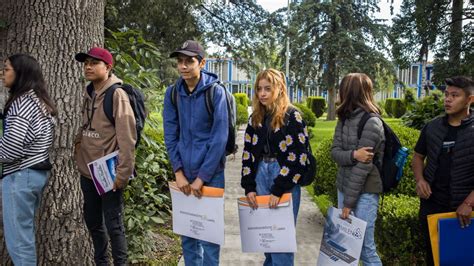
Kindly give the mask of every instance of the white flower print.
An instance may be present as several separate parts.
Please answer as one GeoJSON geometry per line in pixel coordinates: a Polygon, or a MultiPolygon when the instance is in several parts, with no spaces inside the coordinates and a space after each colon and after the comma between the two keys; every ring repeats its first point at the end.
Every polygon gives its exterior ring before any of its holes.
{"type": "Polygon", "coordinates": [[[307,126],[305,126],[303,131],[305,136],[308,137],[308,135],[309,137],[308,130],[307,126]]]}
{"type": "Polygon", "coordinates": [[[251,137],[247,132],[245,135],[245,142],[250,143],[252,138],[251,137]]]}
{"type": "Polygon", "coordinates": [[[298,112],[293,113],[295,114],[295,117],[297,122],[302,123],[303,120],[301,114],[298,112]]]}
{"type": "Polygon", "coordinates": [[[287,135],[286,138],[286,142],[287,146],[289,146],[293,144],[293,137],[292,139],[291,135],[287,135]]]}
{"type": "Polygon", "coordinates": [[[244,159],[242,160],[249,160],[250,156],[250,153],[248,151],[244,151],[243,154],[242,158],[244,159]]]}
{"type": "Polygon", "coordinates": [[[281,168],[280,173],[282,176],[287,176],[289,173],[289,168],[285,166],[281,168]]]}
{"type": "Polygon", "coordinates": [[[290,152],[287,158],[288,161],[294,162],[296,160],[296,156],[295,153],[291,152],[290,152]]]}
{"type": "Polygon", "coordinates": [[[285,140],[284,140],[279,143],[279,147],[282,152],[286,152],[287,148],[287,145],[285,140]]]}
{"type": "Polygon", "coordinates": [[[303,145],[305,143],[306,139],[305,135],[303,133],[299,133],[298,136],[299,140],[303,145]]]}
{"type": "Polygon", "coordinates": [[[250,174],[251,172],[250,168],[248,167],[244,167],[242,171],[243,175],[246,176],[250,174]]]}
{"type": "Polygon", "coordinates": [[[302,153],[300,156],[299,161],[301,165],[305,166],[306,164],[307,159],[307,155],[306,153],[302,153]]]}
{"type": "Polygon", "coordinates": [[[299,174],[295,174],[295,176],[294,176],[292,181],[296,184],[301,177],[301,175],[299,174]]]}
{"type": "Polygon", "coordinates": [[[255,134],[252,139],[252,144],[255,145],[258,143],[258,136],[255,134]]]}

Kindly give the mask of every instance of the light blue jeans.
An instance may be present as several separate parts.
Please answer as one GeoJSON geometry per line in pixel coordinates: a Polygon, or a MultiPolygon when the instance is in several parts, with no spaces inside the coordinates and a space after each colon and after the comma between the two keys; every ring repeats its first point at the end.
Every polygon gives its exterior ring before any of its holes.
{"type": "Polygon", "coordinates": [[[43,190],[47,181],[47,176],[50,171],[34,170],[27,168],[8,175],[3,178],[2,185],[2,189],[3,219],[5,240],[8,252],[15,266],[36,265],[35,233],[34,222],[35,215],[40,203],[43,190]]]}
{"type": "MultiPolygon", "coordinates": [[[[256,176],[256,185],[257,195],[267,195],[271,194],[271,188],[274,182],[274,179],[279,176],[280,168],[278,162],[266,162],[262,161],[259,163],[258,170],[256,176]]],[[[276,265],[289,266],[294,265],[294,253],[264,253],[265,257],[264,266],[276,265]]],[[[292,193],[292,197],[293,209],[295,225],[296,225],[296,222],[300,203],[301,189],[299,185],[296,185],[290,192],[292,193]]]]}
{"type": "MultiPolygon", "coordinates": [[[[374,235],[375,231],[375,224],[377,217],[377,213],[379,202],[379,194],[369,193],[362,193],[359,197],[356,208],[352,210],[354,211],[354,216],[363,220],[367,222],[367,225],[364,237],[363,247],[362,248],[360,260],[364,266],[367,265],[383,265],[376,251],[376,247],[374,235]]],[[[343,208],[344,194],[338,190],[338,208],[343,208]]]]}
{"type": "MultiPolygon", "coordinates": [[[[220,245],[201,240],[200,240],[185,236],[181,236],[182,247],[184,260],[186,266],[215,266],[219,265],[220,245]]],[[[203,184],[206,186],[224,188],[225,185],[224,172],[221,172],[213,177],[210,182],[203,184]]],[[[187,180],[191,183],[195,180],[187,180]]]]}

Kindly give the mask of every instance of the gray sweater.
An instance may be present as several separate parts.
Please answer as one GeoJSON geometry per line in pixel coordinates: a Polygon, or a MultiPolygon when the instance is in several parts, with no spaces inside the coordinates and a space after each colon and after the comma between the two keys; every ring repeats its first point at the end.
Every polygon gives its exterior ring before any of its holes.
{"type": "Polygon", "coordinates": [[[374,147],[375,157],[382,163],[385,139],[382,121],[378,118],[374,117],[370,118],[365,125],[360,140],[357,136],[358,124],[365,111],[358,107],[344,122],[338,121],[336,127],[331,151],[331,155],[338,166],[337,181],[337,187],[344,195],[344,207],[354,208],[357,204],[360,193],[381,193],[383,190],[381,178],[376,166],[372,162],[366,163],[357,162],[353,161],[352,152],[362,147],[374,147]]]}

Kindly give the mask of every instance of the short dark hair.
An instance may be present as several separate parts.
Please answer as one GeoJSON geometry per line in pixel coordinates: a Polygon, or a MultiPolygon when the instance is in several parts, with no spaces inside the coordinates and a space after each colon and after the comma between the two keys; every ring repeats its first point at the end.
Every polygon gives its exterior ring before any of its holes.
{"type": "Polygon", "coordinates": [[[463,76],[456,76],[449,78],[445,79],[445,82],[447,86],[453,86],[459,88],[463,90],[467,96],[474,95],[474,81],[471,77],[463,76]]]}

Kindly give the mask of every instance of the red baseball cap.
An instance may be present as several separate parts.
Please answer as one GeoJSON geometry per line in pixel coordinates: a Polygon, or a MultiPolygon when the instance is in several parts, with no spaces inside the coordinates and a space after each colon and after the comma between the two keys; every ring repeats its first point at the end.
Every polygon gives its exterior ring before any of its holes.
{"type": "Polygon", "coordinates": [[[97,47],[93,47],[86,53],[78,53],[75,55],[75,59],[80,62],[83,62],[89,57],[104,61],[106,64],[113,65],[113,58],[111,53],[107,50],[103,48],[97,47]]]}

